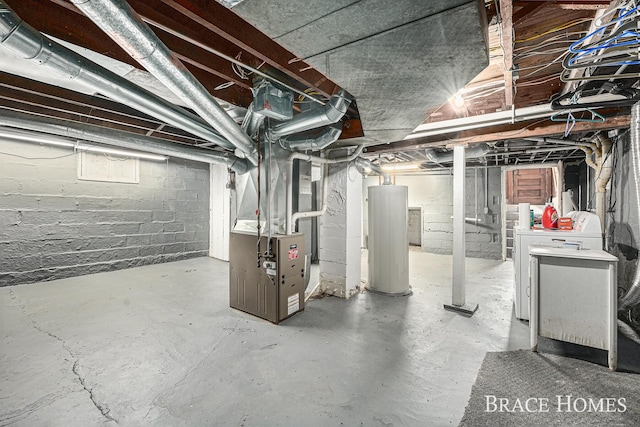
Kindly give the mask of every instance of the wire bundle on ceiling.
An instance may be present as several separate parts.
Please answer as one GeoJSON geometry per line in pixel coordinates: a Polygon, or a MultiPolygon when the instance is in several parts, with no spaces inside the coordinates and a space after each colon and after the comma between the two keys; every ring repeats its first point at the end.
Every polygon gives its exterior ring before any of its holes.
{"type": "Polygon", "coordinates": [[[639,7],[636,0],[632,0],[623,3],[611,9],[602,17],[595,22],[597,28],[571,45],[563,60],[563,66],[565,70],[561,75],[561,80],[565,82],[574,81],[611,80],[640,77],[640,73],[636,72],[628,73],[624,72],[627,67],[640,64],[638,53],[640,46],[640,33],[638,29],[638,18],[640,14],[639,7]],[[579,77],[573,77],[565,75],[568,70],[584,69],[584,75],[579,77]],[[616,72],[601,72],[602,67],[618,67],[616,72]],[[602,24],[602,19],[613,14],[617,16],[608,23],[602,24]]]}
{"type": "Polygon", "coordinates": [[[592,109],[608,107],[625,107],[640,102],[640,90],[637,89],[639,73],[638,68],[640,61],[638,54],[640,46],[640,33],[638,29],[638,19],[640,12],[637,0],[630,0],[615,6],[594,22],[596,29],[572,43],[563,59],[563,71],[560,76],[562,82],[581,82],[573,91],[558,95],[551,100],[551,109],[566,111],[566,124],[565,137],[570,132],[576,121],[601,121],[605,118],[592,109]],[[579,109],[584,112],[578,117],[572,114],[572,110],[579,109]],[[614,16],[609,22],[603,23],[603,19],[614,16]],[[582,70],[581,75],[575,76],[576,70],[582,70]]]}

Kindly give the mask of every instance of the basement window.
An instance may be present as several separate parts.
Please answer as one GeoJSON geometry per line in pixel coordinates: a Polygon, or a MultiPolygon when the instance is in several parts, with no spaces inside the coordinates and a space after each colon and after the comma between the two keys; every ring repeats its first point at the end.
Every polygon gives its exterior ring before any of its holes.
{"type": "Polygon", "coordinates": [[[107,182],[130,183],[139,183],[139,158],[125,157],[109,154],[81,151],[78,156],[77,169],[78,179],[83,180],[107,182]]]}

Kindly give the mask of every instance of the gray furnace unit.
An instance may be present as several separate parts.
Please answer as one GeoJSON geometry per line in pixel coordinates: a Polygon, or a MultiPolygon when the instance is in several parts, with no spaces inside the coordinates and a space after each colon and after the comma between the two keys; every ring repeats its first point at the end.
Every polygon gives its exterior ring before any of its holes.
{"type": "Polygon", "coordinates": [[[230,307],[243,311],[277,324],[281,321],[304,309],[305,277],[304,234],[281,235],[261,236],[258,247],[258,236],[254,233],[231,231],[230,236],[230,307]],[[262,255],[258,262],[258,252],[262,255]]]}

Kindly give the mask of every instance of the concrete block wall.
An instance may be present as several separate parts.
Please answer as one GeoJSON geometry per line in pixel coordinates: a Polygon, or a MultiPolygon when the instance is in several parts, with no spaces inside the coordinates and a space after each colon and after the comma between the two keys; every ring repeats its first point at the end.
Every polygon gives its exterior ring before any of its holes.
{"type": "MultiPolygon", "coordinates": [[[[396,185],[408,185],[408,207],[420,207],[422,212],[422,250],[429,253],[452,254],[453,176],[445,170],[438,174],[407,176],[396,176],[395,181],[396,185]]],[[[466,223],[466,254],[470,257],[493,259],[501,259],[502,255],[500,212],[501,176],[499,167],[487,167],[489,184],[488,201],[488,213],[484,214],[486,201],[485,168],[479,168],[477,174],[478,180],[477,193],[475,181],[476,174],[474,168],[467,168],[466,177],[466,217],[475,219],[477,211],[478,225],[466,223]]],[[[378,177],[368,177],[365,185],[378,185],[378,177]]],[[[367,232],[366,215],[363,220],[364,233],[367,232]]],[[[363,212],[366,212],[366,198],[363,212]]]]}
{"type": "Polygon", "coordinates": [[[26,143],[0,141],[0,200],[0,286],[30,283],[207,255],[209,243],[209,165],[175,159],[164,162],[140,160],[139,167],[140,182],[136,184],[88,181],[77,180],[77,158],[69,149],[26,143]]]}

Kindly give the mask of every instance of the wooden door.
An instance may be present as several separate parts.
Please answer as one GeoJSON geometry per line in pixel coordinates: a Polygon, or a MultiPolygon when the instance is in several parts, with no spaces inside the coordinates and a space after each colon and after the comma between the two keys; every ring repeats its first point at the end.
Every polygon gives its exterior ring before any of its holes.
{"type": "Polygon", "coordinates": [[[552,168],[542,168],[538,169],[520,169],[507,172],[507,198],[509,204],[528,203],[535,205],[543,205],[550,200],[553,194],[553,187],[552,168]]]}

